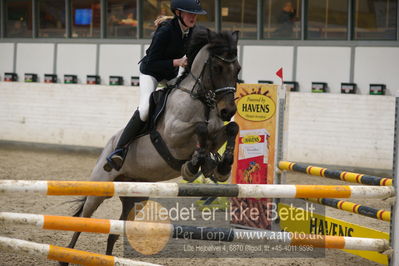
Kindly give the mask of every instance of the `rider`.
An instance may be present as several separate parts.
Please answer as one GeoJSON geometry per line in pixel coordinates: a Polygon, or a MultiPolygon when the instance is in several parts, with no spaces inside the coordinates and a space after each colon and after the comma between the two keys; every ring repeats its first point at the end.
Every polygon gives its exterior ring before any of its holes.
{"type": "Polygon", "coordinates": [[[158,83],[162,83],[173,84],[178,74],[179,67],[184,67],[188,64],[185,55],[187,48],[188,41],[191,36],[192,30],[196,23],[197,15],[203,15],[208,13],[200,6],[200,0],[171,0],[171,10],[174,15],[173,19],[166,20],[158,24],[156,20],[157,28],[152,39],[151,45],[146,52],[146,56],[141,60],[140,69],[140,97],[139,106],[125,128],[119,140],[115,149],[107,158],[107,164],[103,167],[107,171],[111,171],[113,167],[118,172],[122,166],[127,152],[126,148],[130,143],[139,133],[148,117],[149,107],[149,99],[150,95],[157,87],[158,83]]]}

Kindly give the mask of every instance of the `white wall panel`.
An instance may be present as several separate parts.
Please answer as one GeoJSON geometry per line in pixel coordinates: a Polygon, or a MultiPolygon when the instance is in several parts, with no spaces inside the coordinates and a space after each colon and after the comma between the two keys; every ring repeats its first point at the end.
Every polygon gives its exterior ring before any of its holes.
{"type": "Polygon", "coordinates": [[[16,71],[20,77],[20,81],[23,81],[24,75],[26,73],[34,73],[38,74],[39,81],[42,82],[44,78],[44,74],[53,74],[54,52],[55,44],[48,44],[26,43],[18,43],[17,46],[17,54],[16,71]]]}
{"type": "Polygon", "coordinates": [[[288,150],[286,159],[294,161],[315,164],[350,166],[360,168],[383,169],[392,170],[395,112],[395,98],[391,96],[356,95],[338,94],[291,93],[289,97],[287,140],[288,150]]]}
{"type": "Polygon", "coordinates": [[[96,71],[96,45],[92,44],[59,44],[57,50],[57,74],[60,82],[64,82],[64,74],[73,74],[78,76],[78,83],[86,83],[86,75],[94,75],[96,71]]]}
{"type": "Polygon", "coordinates": [[[369,83],[382,83],[387,85],[387,95],[395,95],[399,90],[399,48],[389,47],[357,47],[355,55],[355,66],[354,79],[363,94],[369,94],[369,83]]]}
{"type": "Polygon", "coordinates": [[[299,84],[301,92],[311,92],[311,82],[328,82],[329,92],[336,93],[340,93],[341,82],[349,82],[350,76],[350,47],[298,47],[297,72],[297,80],[299,84]]]}
{"type": "Polygon", "coordinates": [[[283,67],[284,71],[284,80],[292,80],[293,74],[293,47],[277,46],[276,47],[270,46],[248,46],[243,47],[242,77],[245,83],[258,83],[258,80],[269,80],[274,81],[275,84],[280,84],[281,82],[275,74],[277,70],[283,67]]]}
{"type": "Polygon", "coordinates": [[[100,45],[100,58],[99,75],[101,76],[103,84],[109,84],[109,76],[113,75],[118,76],[123,76],[125,85],[130,85],[131,76],[139,76],[139,67],[138,63],[141,58],[140,45],[123,45],[109,44],[100,45]]]}
{"type": "Polygon", "coordinates": [[[137,87],[67,84],[22,83],[18,82],[0,82],[0,139],[4,140],[43,143],[99,147],[103,147],[111,136],[126,125],[138,103],[138,92],[137,87]]]}
{"type": "Polygon", "coordinates": [[[12,43],[0,43],[0,77],[2,81],[4,78],[4,73],[7,72],[13,72],[14,49],[14,44],[12,43]]]}

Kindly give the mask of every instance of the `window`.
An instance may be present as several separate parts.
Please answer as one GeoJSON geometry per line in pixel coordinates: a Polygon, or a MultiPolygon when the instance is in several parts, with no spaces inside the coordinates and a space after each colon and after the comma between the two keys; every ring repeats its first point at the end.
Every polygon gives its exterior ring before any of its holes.
{"type": "Polygon", "coordinates": [[[156,28],[155,27],[154,21],[160,16],[173,16],[173,14],[170,9],[170,1],[160,0],[144,0],[143,11],[143,37],[146,38],[152,38],[152,35],[156,28]]]}
{"type": "Polygon", "coordinates": [[[308,22],[307,35],[308,39],[337,39],[335,40],[343,39],[347,39],[348,10],[348,0],[309,0],[308,11],[308,22]]]}
{"type": "Polygon", "coordinates": [[[236,31],[236,30],[240,31],[240,38],[245,39],[257,39],[257,0],[246,0],[236,1],[226,0],[222,0],[221,3],[222,29],[223,30],[236,31]]]}
{"type": "MultiPolygon", "coordinates": [[[[173,17],[174,15],[170,9],[170,0],[144,0],[143,21],[143,34],[144,38],[152,38],[152,35],[156,28],[155,27],[154,22],[158,16],[168,16],[173,17]]],[[[214,0],[202,0],[200,3],[202,8],[206,10],[208,14],[206,15],[197,15],[197,22],[198,24],[209,28],[215,31],[215,27],[214,23],[215,19],[215,15],[214,11],[215,9],[214,4],[214,0]]]]}
{"type": "Polygon", "coordinates": [[[5,30],[6,28],[5,37],[32,37],[32,1],[17,1],[19,0],[9,1],[9,0],[5,2],[6,4],[6,22],[5,20],[6,25],[5,30]]]}
{"type": "Polygon", "coordinates": [[[66,37],[65,22],[65,0],[38,0],[39,10],[40,15],[39,24],[39,32],[38,30],[39,37],[66,37]]]}
{"type": "Polygon", "coordinates": [[[368,39],[391,40],[396,40],[397,24],[397,0],[355,0],[355,28],[354,35],[355,39],[368,39]]]}
{"type": "Polygon", "coordinates": [[[72,37],[85,38],[100,37],[100,22],[101,18],[100,9],[100,0],[72,0],[72,37]]]}
{"type": "Polygon", "coordinates": [[[137,7],[136,0],[108,0],[107,21],[107,37],[114,38],[137,38],[137,17],[136,19],[137,11],[137,7]]]}
{"type": "Polygon", "coordinates": [[[264,39],[299,39],[301,36],[301,0],[265,0],[264,31],[264,39]]]}
{"type": "Polygon", "coordinates": [[[207,11],[207,15],[199,15],[197,18],[197,23],[214,31],[215,31],[215,7],[214,0],[201,0],[201,7],[205,10],[207,11]]]}

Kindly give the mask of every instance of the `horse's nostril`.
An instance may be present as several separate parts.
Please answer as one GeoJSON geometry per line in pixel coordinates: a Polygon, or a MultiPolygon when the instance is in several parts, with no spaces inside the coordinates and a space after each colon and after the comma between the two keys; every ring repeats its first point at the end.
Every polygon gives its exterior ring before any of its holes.
{"type": "Polygon", "coordinates": [[[224,121],[230,121],[230,119],[234,116],[235,112],[235,110],[228,111],[230,110],[226,109],[222,109],[220,113],[221,117],[224,121]]]}

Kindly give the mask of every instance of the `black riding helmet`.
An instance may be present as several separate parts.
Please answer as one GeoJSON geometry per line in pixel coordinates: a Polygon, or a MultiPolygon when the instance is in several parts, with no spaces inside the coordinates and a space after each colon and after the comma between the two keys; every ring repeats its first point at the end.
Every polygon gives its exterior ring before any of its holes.
{"type": "Polygon", "coordinates": [[[200,0],[171,0],[171,10],[174,14],[176,10],[184,11],[185,12],[200,15],[204,15],[208,13],[203,9],[202,8],[200,4],[200,0]]]}
{"type": "Polygon", "coordinates": [[[187,26],[184,22],[180,15],[177,15],[175,11],[178,10],[185,12],[200,15],[204,15],[208,13],[203,9],[202,8],[200,4],[200,0],[171,0],[171,10],[179,20],[184,26],[187,26]]]}

